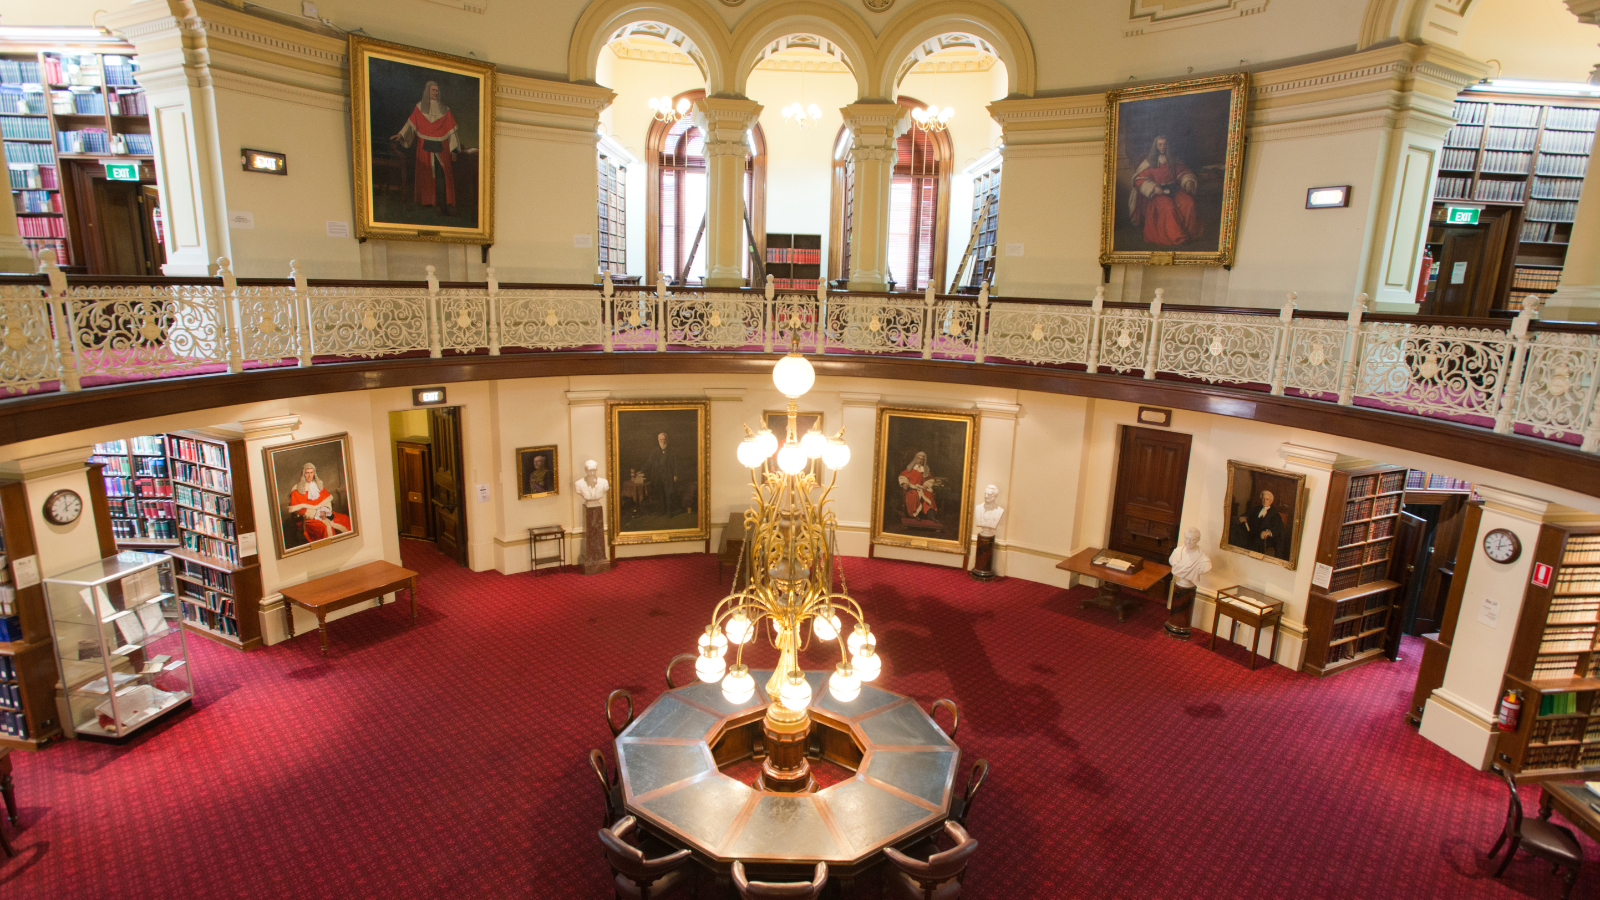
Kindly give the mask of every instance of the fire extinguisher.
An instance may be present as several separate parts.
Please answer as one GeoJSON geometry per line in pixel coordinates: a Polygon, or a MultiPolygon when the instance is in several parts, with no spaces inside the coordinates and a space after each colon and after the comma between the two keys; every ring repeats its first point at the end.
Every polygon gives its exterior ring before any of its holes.
{"type": "Polygon", "coordinates": [[[1498,726],[1501,731],[1515,732],[1519,724],[1522,705],[1520,694],[1513,690],[1508,690],[1506,696],[1502,699],[1498,717],[1498,726]]]}
{"type": "Polygon", "coordinates": [[[1430,250],[1425,249],[1415,295],[1416,302],[1421,303],[1425,301],[1429,286],[1429,281],[1433,265],[1433,260],[1430,250]]]}

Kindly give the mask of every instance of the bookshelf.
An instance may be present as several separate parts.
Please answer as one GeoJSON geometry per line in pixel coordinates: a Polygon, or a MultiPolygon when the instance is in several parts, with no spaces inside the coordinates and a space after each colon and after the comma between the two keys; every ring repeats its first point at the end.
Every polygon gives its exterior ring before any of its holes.
{"type": "Polygon", "coordinates": [[[169,475],[164,434],[131,437],[94,445],[90,463],[101,463],[113,535],[119,549],[164,549],[179,545],[173,484],[169,475]]]}
{"type": "Polygon", "coordinates": [[[1391,576],[1399,517],[1403,510],[1408,471],[1403,467],[1371,466],[1332,471],[1315,563],[1333,570],[1326,586],[1318,585],[1315,576],[1308,596],[1306,657],[1303,670],[1321,677],[1383,655],[1391,620],[1400,615],[1401,587],[1391,576]]]}
{"type": "Polygon", "coordinates": [[[975,257],[970,276],[966,282],[955,289],[961,293],[978,293],[983,284],[993,282],[996,259],[996,242],[998,219],[998,199],[1001,182],[1001,166],[997,164],[991,168],[976,175],[974,179],[973,234],[972,251],[975,257]]]}
{"type": "Polygon", "coordinates": [[[179,544],[167,551],[175,560],[174,571],[184,628],[226,646],[247,650],[261,644],[259,613],[261,582],[257,555],[240,553],[241,522],[250,530],[246,550],[253,541],[254,516],[249,487],[248,465],[243,437],[209,429],[165,434],[166,453],[173,490],[179,544]]]}
{"type": "Polygon", "coordinates": [[[626,275],[626,195],[625,191],[626,169],[602,149],[597,155],[598,264],[600,273],[610,273],[614,276],[626,275]]]}
{"type": "Polygon", "coordinates": [[[19,481],[0,482],[0,554],[6,558],[0,572],[0,616],[5,632],[0,641],[0,710],[0,748],[34,749],[61,735],[56,704],[57,670],[51,629],[43,588],[38,578],[36,548],[25,485],[19,481]]]}
{"type": "Polygon", "coordinates": [[[821,235],[766,233],[765,269],[772,276],[775,289],[815,290],[821,278],[821,235]]]}
{"type": "Polygon", "coordinates": [[[1600,770],[1600,647],[1596,647],[1596,633],[1600,620],[1600,528],[1564,528],[1547,523],[1541,527],[1532,562],[1554,567],[1548,588],[1539,586],[1538,571],[1526,587],[1508,659],[1500,697],[1512,690],[1520,694],[1523,705],[1517,730],[1500,734],[1496,757],[1522,780],[1587,777],[1600,770]]]}

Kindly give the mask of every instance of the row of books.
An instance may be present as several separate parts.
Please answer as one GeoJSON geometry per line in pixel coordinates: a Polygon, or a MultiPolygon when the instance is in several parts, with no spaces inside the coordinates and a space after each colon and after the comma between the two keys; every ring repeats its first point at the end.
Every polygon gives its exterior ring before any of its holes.
{"type": "Polygon", "coordinates": [[[1570,715],[1578,713],[1576,692],[1561,692],[1559,693],[1545,693],[1541,694],[1539,716],[1562,715],[1570,715]]]}
{"type": "Polygon", "coordinates": [[[112,152],[146,156],[153,155],[153,139],[151,135],[139,133],[125,133],[112,136],[112,152]]]}
{"type": "MultiPolygon", "coordinates": [[[[13,584],[0,584],[0,617],[17,614],[15,596],[15,590],[13,584]]],[[[9,659],[9,657],[0,657],[0,659],[9,659]]]]}
{"type": "Polygon", "coordinates": [[[184,528],[214,537],[230,539],[235,538],[235,525],[230,519],[222,518],[179,506],[177,513],[178,520],[184,528]]]}
{"type": "Polygon", "coordinates": [[[1580,178],[1584,176],[1587,165],[1587,157],[1554,155],[1540,155],[1535,170],[1536,174],[1551,176],[1580,178]]]}
{"type": "Polygon", "coordinates": [[[172,500],[152,499],[110,499],[108,503],[110,515],[124,518],[171,519],[175,517],[176,506],[172,500]]]}
{"type": "Polygon", "coordinates": [[[22,712],[0,712],[0,734],[11,738],[26,739],[30,736],[25,716],[22,712]]]}
{"type": "Polygon", "coordinates": [[[47,54],[43,57],[41,70],[44,82],[50,84],[75,85],[96,85],[100,83],[101,67],[98,56],[91,54],[64,54],[47,54]]]}
{"type": "Polygon", "coordinates": [[[24,236],[22,242],[31,257],[37,259],[42,254],[47,252],[53,254],[55,260],[60,264],[65,265],[70,263],[70,254],[65,240],[56,238],[45,238],[34,236],[24,236]]]}
{"type": "Polygon", "coordinates": [[[0,59],[0,83],[11,84],[37,84],[41,81],[39,64],[33,61],[11,60],[0,59]]]}
{"type": "Polygon", "coordinates": [[[206,468],[194,463],[171,459],[172,473],[175,480],[191,485],[226,492],[230,491],[227,471],[220,469],[206,468]]]}
{"type": "Polygon", "coordinates": [[[55,165],[55,155],[52,146],[48,144],[5,141],[4,146],[5,156],[9,164],[26,163],[44,164],[55,165]]]}
{"type": "Polygon", "coordinates": [[[165,498],[173,496],[172,486],[167,480],[151,476],[126,477],[122,476],[105,476],[104,480],[108,496],[148,498],[165,498]]]}
{"type": "Polygon", "coordinates": [[[1463,124],[1484,124],[1489,104],[1485,102],[1458,102],[1454,106],[1454,117],[1457,122],[1463,124]]]}
{"type": "Polygon", "coordinates": [[[1549,269],[1532,268],[1519,266],[1513,270],[1512,289],[1535,291],[1552,291],[1556,289],[1559,283],[1561,271],[1553,268],[1549,269]]]}
{"type": "Polygon", "coordinates": [[[815,290],[820,282],[818,278],[778,278],[774,277],[773,282],[775,289],[806,290],[815,290]]]}
{"type": "Polygon", "coordinates": [[[1593,133],[1600,122],[1600,110],[1585,108],[1552,107],[1548,110],[1545,125],[1547,129],[1555,129],[1585,131],[1593,133]]]}
{"type": "Polygon", "coordinates": [[[105,84],[109,86],[132,86],[136,84],[135,74],[137,66],[134,60],[127,56],[103,56],[102,67],[105,84]]]}
{"type": "Polygon", "coordinates": [[[25,237],[66,238],[65,218],[60,217],[27,217],[17,220],[19,234],[25,237]]]}
{"type": "Polygon", "coordinates": [[[63,213],[60,192],[41,190],[24,190],[13,192],[13,201],[16,213],[63,213]]]}
{"type": "Polygon", "coordinates": [[[1533,668],[1532,676],[1534,680],[1554,678],[1574,677],[1579,659],[1579,654],[1560,654],[1556,655],[1543,656],[1536,658],[1533,668]]]}
{"type": "Polygon", "coordinates": [[[203,535],[192,531],[180,531],[180,541],[185,548],[201,555],[217,561],[237,565],[239,561],[237,546],[233,542],[203,535]]]}
{"type": "Polygon", "coordinates": [[[1531,197],[1545,199],[1555,199],[1578,200],[1581,194],[1582,181],[1572,179],[1535,177],[1531,197]]]}
{"type": "Polygon", "coordinates": [[[167,466],[165,457],[141,456],[127,456],[114,455],[91,458],[91,461],[98,461],[104,464],[104,474],[152,476],[162,478],[167,477],[167,466]]]}
{"type": "Polygon", "coordinates": [[[180,605],[184,619],[189,622],[197,624],[211,631],[230,636],[238,637],[238,625],[234,618],[219,613],[194,603],[186,602],[180,605]]]}
{"type": "Polygon", "coordinates": [[[1583,719],[1556,719],[1535,722],[1530,732],[1529,744],[1544,744],[1585,739],[1588,732],[1588,722],[1583,719]]]}
{"type": "Polygon", "coordinates": [[[1489,125],[1531,128],[1537,127],[1542,106],[1538,105],[1529,105],[1496,103],[1487,120],[1489,125]]]}
{"type": "Polygon", "coordinates": [[[1574,599],[1557,597],[1552,604],[1546,619],[1548,625],[1576,624],[1593,624],[1600,623],[1600,601],[1593,598],[1580,598],[1574,599]]]}
{"type": "Polygon", "coordinates": [[[225,468],[227,463],[223,447],[208,442],[174,436],[168,436],[169,454],[190,462],[199,462],[209,467],[225,468]]]}
{"type": "Polygon", "coordinates": [[[1540,222],[1523,222],[1519,238],[1521,242],[1563,243],[1567,242],[1557,240],[1556,223],[1540,222]]]}
{"type": "Polygon", "coordinates": [[[1444,146],[1448,148],[1462,148],[1477,149],[1482,139],[1483,128],[1477,125],[1457,124],[1446,135],[1444,146]]]}
{"type": "Polygon", "coordinates": [[[1533,155],[1527,152],[1497,151],[1485,151],[1483,155],[1483,163],[1481,171],[1489,173],[1506,174],[1526,174],[1529,170],[1533,155]]]}
{"type": "Polygon", "coordinates": [[[1484,145],[1486,149],[1497,150],[1529,151],[1534,149],[1535,143],[1538,133],[1537,129],[1531,128],[1489,128],[1484,145]]]}
{"type": "Polygon", "coordinates": [[[57,148],[60,153],[71,154],[111,154],[110,136],[104,128],[86,128],[77,130],[61,130],[56,135],[57,148]]]}
{"type": "Polygon", "coordinates": [[[766,263],[821,264],[821,248],[767,248],[766,253],[766,263]]]}
{"type": "Polygon", "coordinates": [[[1435,186],[1435,198],[1444,200],[1455,199],[1467,199],[1471,181],[1471,177],[1449,176],[1441,176],[1436,179],[1435,186]]]}
{"type": "Polygon", "coordinates": [[[176,522],[170,519],[112,519],[113,537],[117,540],[151,540],[174,541],[179,538],[176,522]]]}
{"type": "Polygon", "coordinates": [[[11,189],[38,189],[55,190],[60,188],[57,170],[54,165],[20,164],[15,160],[10,160],[8,171],[11,189]]]}
{"type": "Polygon", "coordinates": [[[1574,200],[1530,200],[1527,207],[1527,218],[1532,221],[1559,222],[1569,223],[1574,221],[1578,203],[1574,200]]]}
{"type": "Polygon", "coordinates": [[[104,95],[94,91],[61,90],[50,92],[51,111],[57,115],[106,115],[106,103],[104,95]]]}
{"type": "Polygon", "coordinates": [[[148,105],[144,92],[140,90],[118,90],[109,94],[108,98],[112,115],[137,116],[148,115],[148,105]]]}
{"type": "Polygon", "coordinates": [[[1587,652],[1593,647],[1595,627],[1591,625],[1581,626],[1570,626],[1553,626],[1547,627],[1538,650],[1540,654],[1556,653],[1587,652]]]}
{"type": "Polygon", "coordinates": [[[46,114],[46,98],[42,89],[37,87],[27,88],[15,85],[0,85],[0,112],[13,114],[42,115],[46,114]]]}
{"type": "Polygon", "coordinates": [[[48,119],[16,116],[0,116],[0,137],[8,139],[16,139],[47,140],[51,137],[48,119]]]}
{"type": "Polygon", "coordinates": [[[180,599],[188,603],[193,603],[230,617],[235,616],[234,600],[228,595],[216,591],[206,590],[185,586],[180,588],[180,599]]]}
{"type": "Polygon", "coordinates": [[[120,439],[95,444],[92,449],[95,454],[104,455],[126,455],[130,453],[146,456],[164,456],[166,452],[165,442],[162,435],[144,435],[125,439],[120,439]]]}
{"type": "Polygon", "coordinates": [[[185,507],[216,515],[233,517],[233,502],[230,496],[205,491],[184,485],[176,485],[175,490],[177,502],[185,507]]]}
{"type": "Polygon", "coordinates": [[[0,710],[20,711],[22,707],[22,700],[20,686],[14,683],[0,682],[0,710]]]}
{"type": "Polygon", "coordinates": [[[0,641],[9,642],[19,642],[24,639],[19,616],[14,615],[0,616],[0,641]]]}
{"type": "Polygon", "coordinates": [[[187,560],[177,560],[178,566],[177,574],[186,579],[198,582],[210,588],[227,593],[233,593],[230,574],[225,572],[200,565],[187,560]]]}
{"type": "Polygon", "coordinates": [[[0,656],[0,681],[16,681],[18,677],[13,657],[7,656],[0,656]]]}
{"type": "Polygon", "coordinates": [[[1562,561],[1564,565],[1581,564],[1600,564],[1600,535],[1577,535],[1569,538],[1565,545],[1565,552],[1562,561]]]}
{"type": "Polygon", "coordinates": [[[1553,153],[1586,155],[1591,152],[1594,134],[1575,131],[1546,131],[1540,145],[1540,152],[1545,153],[1553,153]]]}
{"type": "Polygon", "coordinates": [[[1476,199],[1487,201],[1510,202],[1519,202],[1523,201],[1526,183],[1521,181],[1480,180],[1477,185],[1476,192],[1476,199]]]}
{"type": "Polygon", "coordinates": [[[1476,167],[1477,151],[1470,149],[1454,149],[1446,148],[1441,154],[1441,170],[1470,171],[1476,167]]]}

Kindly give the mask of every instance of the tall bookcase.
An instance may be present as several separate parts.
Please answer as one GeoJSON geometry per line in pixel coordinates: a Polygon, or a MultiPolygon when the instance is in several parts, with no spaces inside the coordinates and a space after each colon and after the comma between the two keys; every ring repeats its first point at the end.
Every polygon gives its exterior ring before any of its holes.
{"type": "Polygon", "coordinates": [[[1600,528],[1565,528],[1547,523],[1541,527],[1533,558],[1535,569],[1525,591],[1500,695],[1513,690],[1521,695],[1522,709],[1517,730],[1499,734],[1497,759],[1523,780],[1587,777],[1600,770],[1600,648],[1595,641],[1600,619],[1600,528]],[[1542,586],[1538,564],[1552,567],[1548,586],[1542,586]]]}
{"type": "Polygon", "coordinates": [[[1320,677],[1373,659],[1384,653],[1387,634],[1399,614],[1400,586],[1391,576],[1398,521],[1403,509],[1408,470],[1391,466],[1371,466],[1332,472],[1315,562],[1318,575],[1332,569],[1325,585],[1315,576],[1309,593],[1307,615],[1308,644],[1303,670],[1320,677]]]}
{"type": "Polygon", "coordinates": [[[765,266],[767,273],[773,276],[775,289],[816,290],[821,276],[821,235],[766,233],[765,266]]]}
{"type": "Polygon", "coordinates": [[[165,436],[177,517],[178,545],[167,552],[175,558],[175,574],[184,626],[192,632],[228,646],[246,650],[261,644],[259,613],[261,581],[257,555],[240,551],[241,522],[248,531],[245,549],[253,551],[254,514],[249,487],[248,464],[243,437],[225,432],[207,430],[172,433],[165,436]]]}
{"type": "Polygon", "coordinates": [[[111,441],[94,445],[90,462],[101,462],[113,536],[119,549],[162,550],[179,545],[173,484],[169,474],[164,435],[156,434],[111,441]]]}
{"type": "Polygon", "coordinates": [[[614,276],[626,275],[626,193],[625,188],[626,170],[603,149],[597,153],[598,266],[601,273],[610,273],[614,276]]]}
{"type": "Polygon", "coordinates": [[[40,581],[28,499],[22,481],[0,482],[0,540],[3,544],[6,580],[0,587],[0,597],[10,596],[5,604],[8,636],[12,626],[20,630],[21,640],[0,641],[0,682],[8,687],[0,703],[0,748],[34,749],[61,734],[55,698],[57,669],[43,587],[40,581]]]}

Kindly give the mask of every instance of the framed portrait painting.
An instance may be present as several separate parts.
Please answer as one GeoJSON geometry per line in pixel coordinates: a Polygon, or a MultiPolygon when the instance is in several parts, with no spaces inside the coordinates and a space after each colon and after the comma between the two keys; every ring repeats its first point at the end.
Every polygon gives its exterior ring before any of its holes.
{"type": "MultiPolygon", "coordinates": [[[[763,414],[764,425],[776,436],[781,447],[787,433],[787,410],[765,410],[763,414]]],[[[821,412],[813,412],[799,411],[796,418],[797,440],[814,428],[821,431],[824,425],[821,412]]],[[[824,483],[821,458],[808,461],[807,469],[817,480],[819,484],[824,483]]],[[[777,471],[775,454],[764,463],[764,472],[777,471]]]]}
{"type": "Polygon", "coordinates": [[[915,408],[879,407],[874,466],[873,510],[870,539],[872,543],[965,554],[969,537],[977,443],[977,412],[915,408]]]}
{"type": "Polygon", "coordinates": [[[528,499],[555,495],[559,494],[560,480],[556,445],[518,448],[515,452],[519,499],[528,499]]]}
{"type": "Polygon", "coordinates": [[[489,244],[493,242],[494,208],[494,109],[495,67],[491,64],[351,35],[348,42],[352,107],[351,111],[356,237],[489,244]]]}
{"type": "Polygon", "coordinates": [[[350,474],[350,440],[347,433],[263,448],[264,467],[272,512],[272,529],[278,558],[285,558],[359,535],[354,487],[350,474]]]}
{"type": "Polygon", "coordinates": [[[1297,568],[1306,501],[1306,475],[1229,460],[1227,491],[1224,502],[1225,526],[1222,530],[1221,549],[1239,553],[1293,570],[1297,568]]]}
{"type": "Polygon", "coordinates": [[[1101,263],[1232,266],[1234,258],[1243,164],[1245,115],[1249,86],[1248,72],[1108,91],[1106,133],[1108,137],[1103,186],[1101,263]]]}
{"type": "Polygon", "coordinates": [[[709,539],[709,400],[683,400],[679,401],[620,401],[607,403],[607,465],[611,489],[608,494],[609,520],[614,544],[671,542],[709,539]]]}

